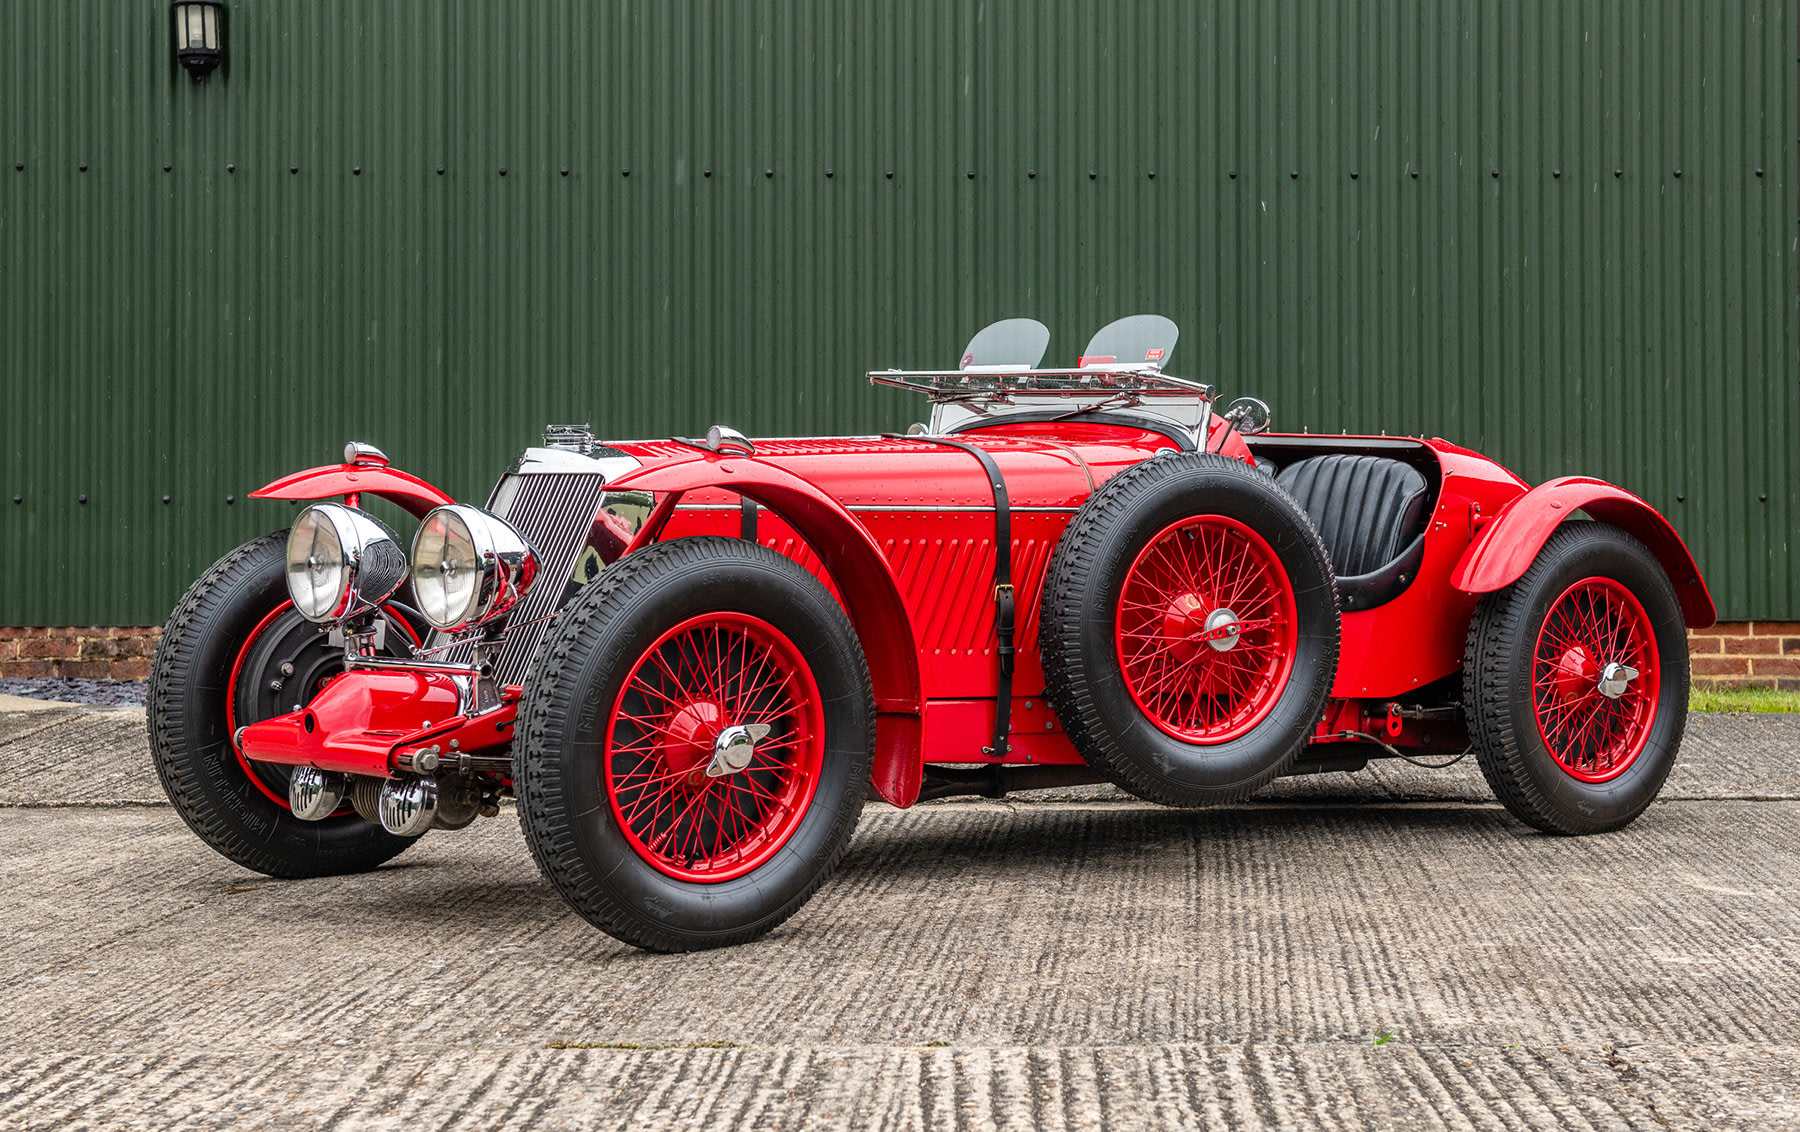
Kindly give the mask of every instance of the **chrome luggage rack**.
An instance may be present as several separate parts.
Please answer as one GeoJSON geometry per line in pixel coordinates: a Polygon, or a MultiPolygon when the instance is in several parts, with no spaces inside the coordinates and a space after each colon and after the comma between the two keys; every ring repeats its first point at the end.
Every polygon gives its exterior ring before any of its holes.
{"type": "Polygon", "coordinates": [[[893,369],[867,372],[871,385],[884,385],[924,393],[935,402],[952,402],[975,398],[1003,398],[1012,394],[1044,395],[1065,397],[1096,396],[1105,398],[1194,397],[1210,400],[1214,393],[1212,385],[1168,375],[1152,365],[1099,365],[1073,369],[990,370],[983,369],[910,371],[893,369]]]}

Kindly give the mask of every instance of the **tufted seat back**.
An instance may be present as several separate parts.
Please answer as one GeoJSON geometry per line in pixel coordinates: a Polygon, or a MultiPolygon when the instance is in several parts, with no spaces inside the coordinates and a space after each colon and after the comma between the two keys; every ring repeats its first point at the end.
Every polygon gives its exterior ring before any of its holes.
{"type": "Polygon", "coordinates": [[[1398,460],[1364,455],[1334,454],[1302,459],[1282,469],[1276,479],[1312,518],[1329,554],[1346,610],[1364,608],[1395,597],[1416,574],[1426,520],[1428,485],[1420,471],[1398,460]]]}

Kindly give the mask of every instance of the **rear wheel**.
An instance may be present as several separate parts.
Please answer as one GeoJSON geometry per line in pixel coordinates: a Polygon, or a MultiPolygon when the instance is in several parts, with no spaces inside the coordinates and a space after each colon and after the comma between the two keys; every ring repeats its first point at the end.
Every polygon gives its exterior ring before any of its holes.
{"type": "Polygon", "coordinates": [[[1689,672],[1684,621],[1672,586],[1647,548],[1624,532],[1601,523],[1572,523],[1552,535],[1527,573],[1510,587],[1481,599],[1471,626],[1466,663],[1468,711],[1480,765],[1497,795],[1513,814],[1538,829],[1563,835],[1619,829],[1633,820],[1653,801],[1672,767],[1685,727],[1689,672]]]}
{"type": "MultiPolygon", "coordinates": [[[[231,741],[237,727],[287,712],[310,701],[324,680],[343,669],[342,650],[330,647],[319,627],[300,617],[289,602],[284,575],[286,531],[252,541],[226,555],[194,583],[172,613],[156,653],[148,693],[148,719],[153,758],[165,790],[177,812],[204,841],[232,861],[268,876],[297,878],[368,871],[406,849],[414,839],[396,837],[346,809],[321,821],[301,821],[288,808],[289,767],[247,761],[231,741]]],[[[396,639],[406,628],[395,618],[389,631],[396,639]]]]}
{"type": "Polygon", "coordinates": [[[1122,472],[1091,497],[1065,533],[1048,570],[1040,634],[1049,699],[1083,758],[1139,797],[1171,805],[1198,805],[1232,800],[1254,790],[1287,768],[1314,728],[1336,672],[1338,615],[1333,579],[1321,540],[1305,514],[1279,486],[1240,461],[1210,453],[1161,456],[1122,472]]]}
{"type": "Polygon", "coordinates": [[[634,553],[608,569],[560,618],[525,694],[516,779],[522,828],[542,872],[579,914],[618,939],[655,951],[681,951],[743,943],[766,933],[793,914],[830,875],[856,827],[873,754],[873,697],[861,648],[842,608],[804,568],[773,551],[735,539],[679,539],[634,553]]]}

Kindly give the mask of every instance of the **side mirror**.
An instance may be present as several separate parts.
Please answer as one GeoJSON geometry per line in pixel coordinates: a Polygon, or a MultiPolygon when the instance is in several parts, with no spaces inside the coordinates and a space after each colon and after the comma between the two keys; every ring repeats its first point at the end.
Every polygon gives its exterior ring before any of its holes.
{"type": "Polygon", "coordinates": [[[1270,426],[1271,410],[1267,404],[1256,398],[1245,396],[1232,401],[1222,415],[1242,435],[1256,435],[1267,431],[1270,426]]]}

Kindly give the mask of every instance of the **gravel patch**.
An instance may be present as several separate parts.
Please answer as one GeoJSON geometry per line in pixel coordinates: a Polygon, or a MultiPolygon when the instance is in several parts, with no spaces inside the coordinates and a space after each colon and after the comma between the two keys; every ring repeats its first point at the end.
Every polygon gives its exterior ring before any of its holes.
{"type": "Polygon", "coordinates": [[[147,681],[45,677],[41,678],[0,678],[0,695],[11,695],[32,699],[101,706],[142,706],[146,703],[147,681]]]}

